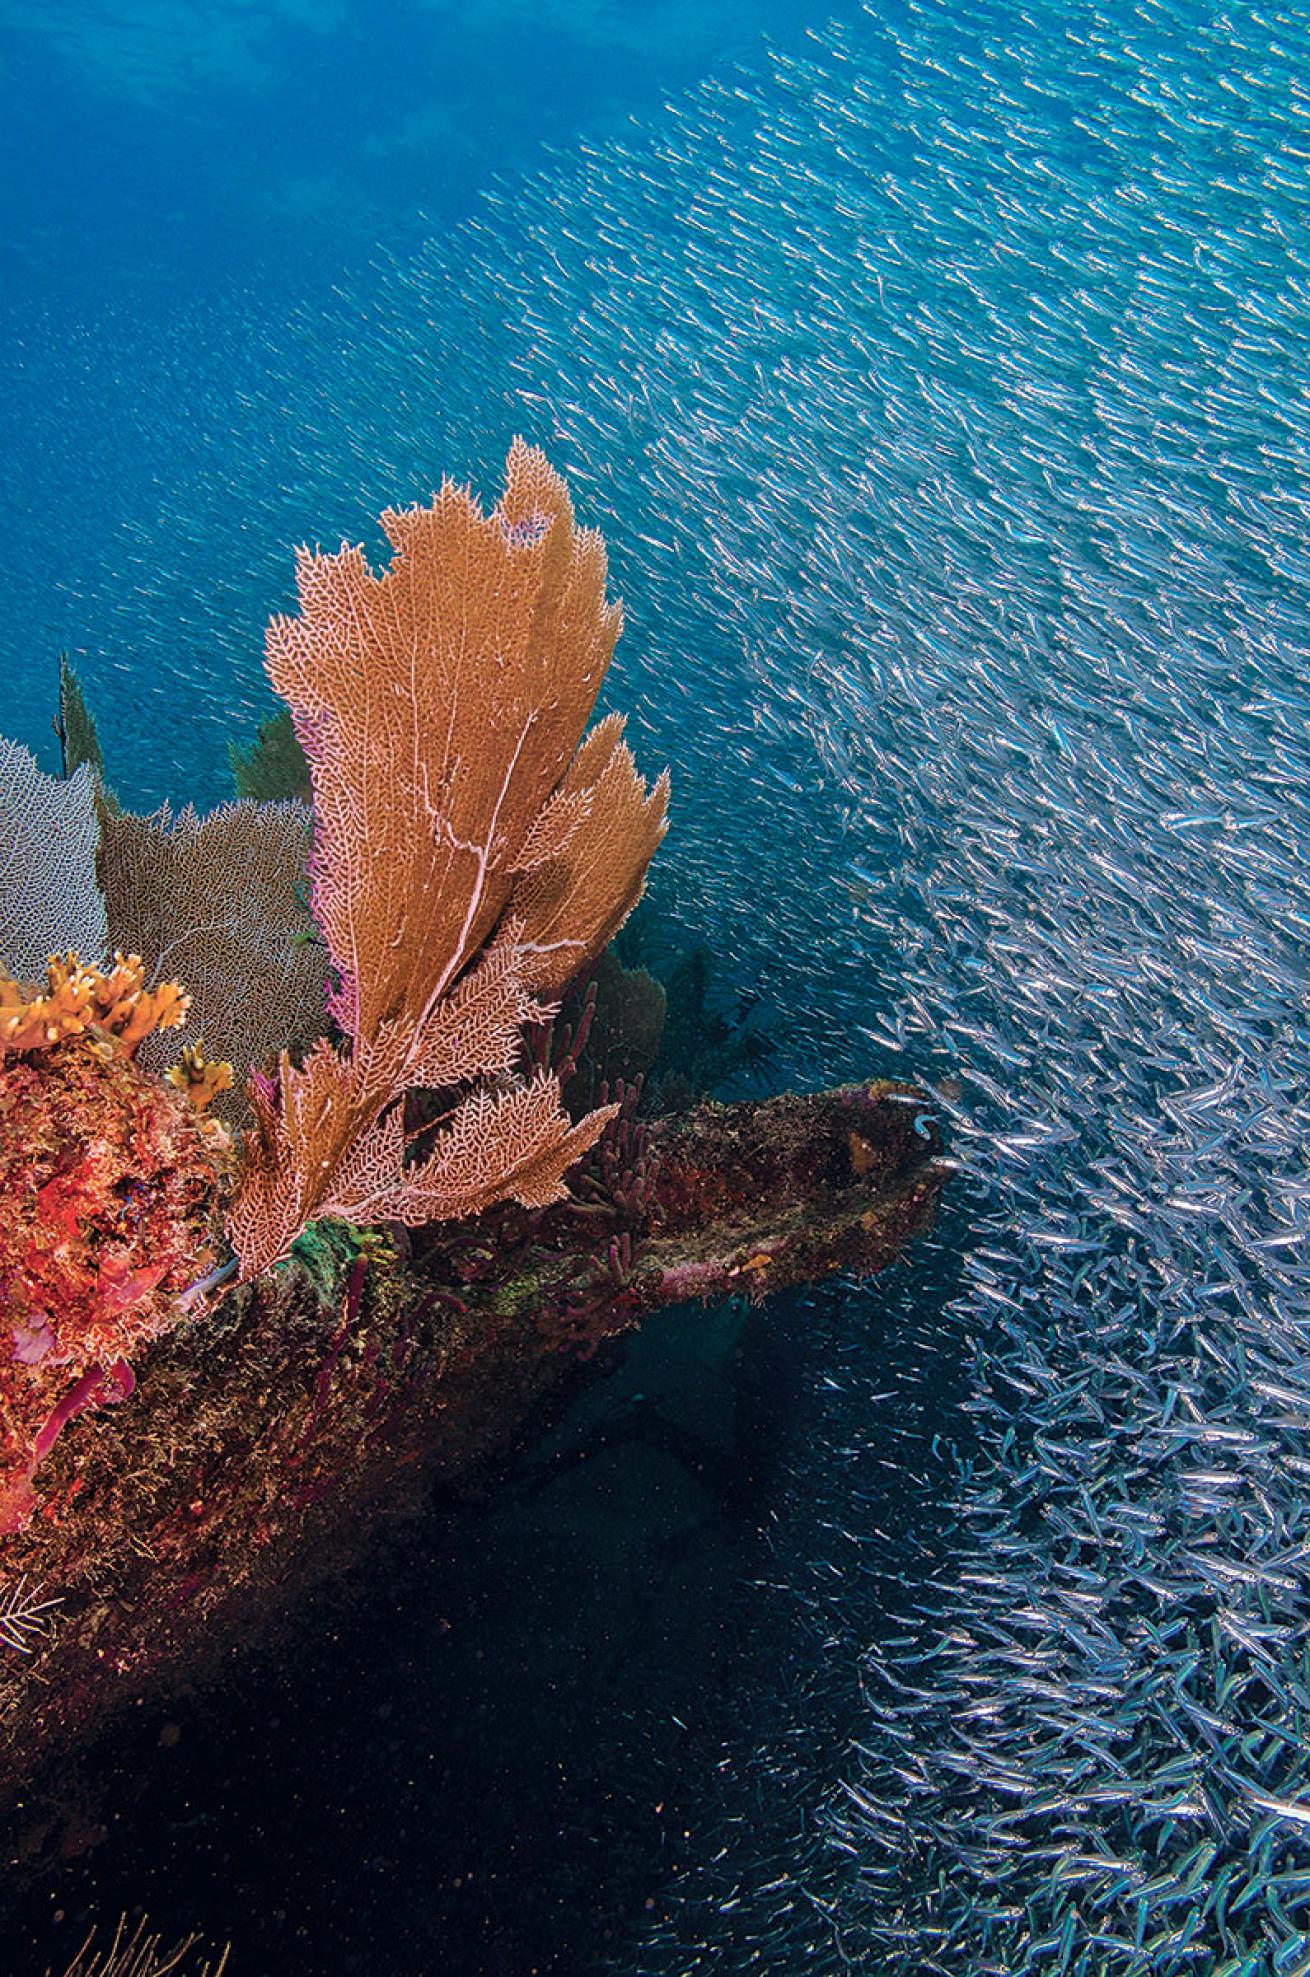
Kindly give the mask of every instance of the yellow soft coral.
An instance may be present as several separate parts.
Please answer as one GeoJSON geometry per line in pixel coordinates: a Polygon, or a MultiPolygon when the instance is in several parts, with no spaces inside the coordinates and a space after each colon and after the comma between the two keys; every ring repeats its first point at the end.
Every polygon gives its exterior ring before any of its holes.
{"type": "Polygon", "coordinates": [[[80,962],[73,952],[48,959],[44,992],[26,987],[6,977],[0,977],[0,1052],[42,1050],[94,1028],[115,1037],[129,1057],[143,1038],[156,1028],[174,1027],[184,1021],[190,999],[177,983],[166,983],[148,991],[144,986],[144,968],[140,956],[117,953],[108,971],[80,962]]]}
{"type": "Polygon", "coordinates": [[[217,1094],[232,1088],[234,1081],[233,1064],[224,1060],[210,1060],[204,1057],[202,1043],[184,1045],[180,1062],[164,1072],[165,1079],[188,1097],[197,1111],[203,1111],[217,1094]]]}

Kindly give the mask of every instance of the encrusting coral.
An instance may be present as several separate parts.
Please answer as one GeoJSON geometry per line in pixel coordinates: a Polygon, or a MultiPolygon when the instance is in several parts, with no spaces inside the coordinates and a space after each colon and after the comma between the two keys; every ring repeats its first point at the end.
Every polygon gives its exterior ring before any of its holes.
{"type": "Polygon", "coordinates": [[[475,1213],[507,1197],[537,1208],[563,1197],[563,1172],[595,1142],[614,1110],[606,1106],[570,1123],[551,1072],[517,1076],[524,1028],[548,1012],[537,996],[560,989],[602,948],[636,902],[666,818],[667,780],[647,791],[612,715],[582,738],[621,625],[620,607],[605,600],[606,558],[598,533],[576,527],[566,489],[540,452],[514,441],[502,500],[485,516],[467,489],[446,482],[431,505],[381,517],[396,556],[382,577],[372,575],[359,548],[299,555],[300,617],[274,619],[268,634],[267,672],[289,707],[310,767],[315,803],[310,903],[335,975],[327,1006],[346,1043],[319,1040],[299,1067],[284,1050],[274,1073],[250,1079],[255,1121],[227,1228],[246,1280],[278,1261],[309,1222],[321,1216],[418,1224],[475,1213]],[[424,1158],[407,1164],[402,1097],[415,1086],[449,1093],[447,1120],[424,1158]]]}
{"type": "Polygon", "coordinates": [[[213,1250],[215,1201],[231,1143],[222,1128],[201,1118],[186,1098],[136,1067],[130,1054],[134,1025],[157,1009],[162,990],[123,999],[105,1013],[121,1025],[119,1037],[97,1023],[0,1052],[0,1306],[5,1346],[0,1358],[0,1535],[23,1528],[36,1504],[31,1479],[67,1423],[84,1410],[126,1399],[136,1384],[130,1361],[144,1344],[177,1326],[179,1293],[213,1250]]]}

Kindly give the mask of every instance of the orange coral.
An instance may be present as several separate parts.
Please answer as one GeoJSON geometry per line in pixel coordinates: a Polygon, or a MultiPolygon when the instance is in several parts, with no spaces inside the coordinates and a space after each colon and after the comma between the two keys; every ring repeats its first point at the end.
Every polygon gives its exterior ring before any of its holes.
{"type": "Polygon", "coordinates": [[[587,735],[562,783],[559,802],[580,804],[577,824],[560,850],[524,864],[512,898],[512,908],[524,921],[516,941],[525,978],[538,990],[560,991],[572,980],[585,961],[603,951],[639,898],[647,866],[664,832],[667,783],[662,777],[653,796],[649,795],[628,747],[622,740],[623,716],[611,713],[587,735]]]}
{"type": "Polygon", "coordinates": [[[667,779],[646,790],[613,716],[582,738],[621,624],[620,608],[605,599],[606,557],[599,534],[576,526],[566,489],[540,452],[514,441],[502,500],[484,515],[468,490],[446,482],[430,506],[381,517],[396,556],[382,577],[372,575],[359,548],[298,556],[299,618],[275,618],[268,633],[268,675],[288,703],[312,773],[315,824],[311,904],[337,976],[328,1007],[349,1040],[345,1052],[321,1041],[299,1068],[284,1051],[275,1076],[250,1081],[256,1119],[228,1229],[246,1279],[282,1256],[308,1221],[324,1213],[418,1222],[473,1212],[507,1196],[535,1206],[563,1195],[562,1173],[599,1136],[612,1107],[570,1125],[552,1077],[519,1084],[511,1074],[523,1025],[545,1014],[532,995],[561,988],[605,943],[636,901],[666,817],[667,779]],[[407,1169],[399,1101],[408,1087],[452,1087],[453,1113],[425,1163],[407,1169]]]}
{"type": "Polygon", "coordinates": [[[204,1056],[202,1043],[183,1045],[180,1061],[165,1071],[165,1079],[188,1097],[197,1111],[204,1111],[216,1096],[231,1089],[234,1082],[233,1066],[225,1060],[209,1060],[204,1056]]]}
{"type": "Polygon", "coordinates": [[[6,977],[0,977],[0,1054],[41,1050],[94,1028],[115,1036],[129,1057],[144,1037],[156,1028],[175,1027],[184,1020],[190,1000],[177,983],[167,983],[146,991],[141,957],[117,952],[110,970],[80,962],[74,952],[63,957],[51,956],[47,964],[45,992],[28,988],[6,977]]]}

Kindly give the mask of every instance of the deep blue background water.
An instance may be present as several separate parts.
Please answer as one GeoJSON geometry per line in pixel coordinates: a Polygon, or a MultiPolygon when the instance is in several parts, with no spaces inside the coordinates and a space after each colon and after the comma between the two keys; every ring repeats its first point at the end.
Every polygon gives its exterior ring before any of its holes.
{"type": "MultiPolygon", "coordinates": [[[[56,652],[70,650],[100,716],[124,797],[141,808],[167,797],[210,805],[229,794],[223,740],[267,710],[258,657],[263,620],[285,601],[293,542],[358,533],[385,500],[425,494],[444,471],[462,476],[478,466],[443,447],[442,410],[459,397],[459,379],[431,380],[433,401],[410,428],[421,478],[400,487],[389,464],[334,508],[321,487],[355,491],[353,463],[324,456],[322,413],[342,400],[342,366],[322,378],[324,345],[340,351],[369,309],[360,271],[447,238],[476,212],[485,189],[615,134],[709,72],[758,55],[766,37],[791,46],[831,10],[817,0],[665,0],[637,8],[601,0],[478,0],[478,4],[275,0],[266,5],[6,3],[0,11],[0,333],[0,437],[7,473],[0,498],[8,603],[0,628],[5,730],[55,765],[49,724],[56,652]],[[238,550],[193,553],[207,503],[250,502],[253,480],[266,507],[238,550]],[[185,564],[186,603],[169,622],[168,570],[185,564]]],[[[493,419],[492,463],[503,446],[493,419]]]]}
{"type": "Polygon", "coordinates": [[[375,8],[354,0],[270,0],[261,5],[59,0],[26,5],[10,0],[0,11],[0,175],[6,188],[0,282],[12,303],[68,309],[71,328],[104,300],[133,295],[144,318],[160,319],[238,278],[293,294],[324,290],[337,268],[457,223],[492,174],[533,168],[544,145],[572,146],[580,135],[602,136],[770,36],[789,42],[830,10],[815,0],[657,0],[637,8],[608,0],[394,0],[375,8]]]}

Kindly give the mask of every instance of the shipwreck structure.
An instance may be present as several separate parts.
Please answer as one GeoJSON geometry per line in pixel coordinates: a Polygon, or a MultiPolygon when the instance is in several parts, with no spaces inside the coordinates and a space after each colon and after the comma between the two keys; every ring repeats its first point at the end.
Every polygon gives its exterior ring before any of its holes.
{"type": "Polygon", "coordinates": [[[603,1075],[592,1046],[600,956],[636,901],[666,821],[667,782],[643,783],[613,714],[587,727],[619,627],[599,536],[576,526],[566,492],[541,455],[515,442],[502,498],[490,514],[448,483],[429,507],[383,516],[396,558],[379,578],[355,549],[300,557],[301,615],[270,626],[268,673],[287,704],[314,801],[240,802],[210,816],[131,817],[113,801],[90,754],[59,784],[11,748],[0,759],[0,798],[11,848],[0,912],[0,1038],[0,1803],[21,1797],[44,1766],[84,1744],[125,1704],[196,1679],[357,1548],[372,1521],[487,1471],[658,1306],[780,1289],[838,1269],[876,1271],[929,1222],[947,1170],[923,1095],[888,1083],[654,1116],[641,1109],[641,1077],[603,1075]]]}

